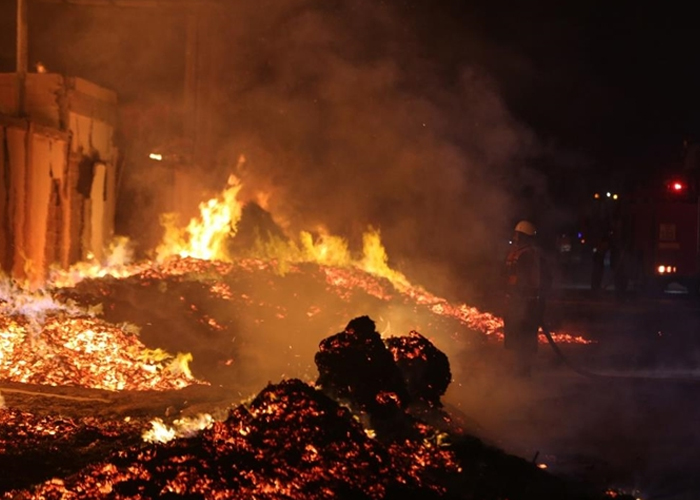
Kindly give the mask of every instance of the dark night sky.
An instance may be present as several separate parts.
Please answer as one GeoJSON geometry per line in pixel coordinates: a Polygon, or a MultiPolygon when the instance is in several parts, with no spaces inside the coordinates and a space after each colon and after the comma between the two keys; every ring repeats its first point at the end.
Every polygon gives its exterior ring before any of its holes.
{"type": "MultiPolygon", "coordinates": [[[[442,18],[457,32],[459,24],[478,33],[477,38],[486,42],[477,58],[496,76],[513,111],[541,134],[549,136],[602,162],[612,161],[633,162],[653,156],[655,160],[677,153],[684,137],[695,137],[700,131],[700,75],[697,51],[697,20],[690,11],[670,4],[647,4],[640,2],[539,2],[484,2],[468,10],[457,3],[442,18]]],[[[459,44],[459,35],[446,33],[440,36],[442,46],[459,44]]],[[[462,47],[463,52],[470,52],[472,48],[462,47]]]]}

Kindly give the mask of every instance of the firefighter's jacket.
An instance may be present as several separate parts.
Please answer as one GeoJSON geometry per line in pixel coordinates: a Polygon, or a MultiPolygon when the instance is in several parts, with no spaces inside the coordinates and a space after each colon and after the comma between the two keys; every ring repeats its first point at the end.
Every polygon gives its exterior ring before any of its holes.
{"type": "Polygon", "coordinates": [[[542,297],[545,286],[544,271],[545,271],[541,253],[538,247],[529,243],[524,245],[516,245],[509,253],[506,260],[506,292],[509,298],[530,299],[538,299],[542,297]]]}

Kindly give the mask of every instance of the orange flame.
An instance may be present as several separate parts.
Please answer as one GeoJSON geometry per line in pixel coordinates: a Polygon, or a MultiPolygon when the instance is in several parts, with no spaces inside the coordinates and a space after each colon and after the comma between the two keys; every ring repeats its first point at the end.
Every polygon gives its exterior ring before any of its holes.
{"type": "Polygon", "coordinates": [[[177,218],[172,214],[167,214],[162,217],[161,221],[165,228],[165,233],[163,241],[156,251],[158,261],[161,262],[171,256],[190,257],[206,260],[229,260],[225,245],[228,238],[235,235],[242,212],[242,204],[236,199],[242,185],[235,176],[231,175],[228,181],[228,185],[221,195],[199,205],[200,217],[191,219],[187,227],[183,229],[176,227],[177,218]]]}

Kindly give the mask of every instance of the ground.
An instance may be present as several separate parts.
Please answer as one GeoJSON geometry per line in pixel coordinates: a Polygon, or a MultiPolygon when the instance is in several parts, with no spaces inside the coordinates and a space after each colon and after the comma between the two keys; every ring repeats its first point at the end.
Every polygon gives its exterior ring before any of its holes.
{"type": "MultiPolygon", "coordinates": [[[[116,323],[136,318],[143,327],[140,338],[152,347],[182,348],[195,354],[194,372],[217,384],[163,392],[109,391],[0,382],[0,392],[8,409],[2,413],[0,466],[3,489],[22,488],[37,482],[78,472],[84,465],[104,459],[108,453],[139,444],[142,429],[154,418],[170,419],[225,411],[261,390],[267,381],[278,382],[284,372],[306,374],[313,380],[313,354],[319,341],[357,314],[385,314],[380,323],[394,335],[404,335],[409,324],[424,325],[424,333],[449,355],[453,380],[443,400],[469,433],[525,461],[601,490],[613,486],[647,500],[655,498],[680,499],[700,497],[700,483],[694,474],[700,464],[700,431],[696,424],[700,415],[699,339],[700,305],[696,298],[669,295],[651,298],[630,294],[622,300],[607,290],[595,295],[560,281],[548,303],[548,323],[555,331],[584,336],[594,343],[560,345],[568,361],[589,375],[570,370],[545,343],[541,345],[532,379],[512,378],[507,369],[508,359],[500,341],[460,330],[454,318],[439,315],[400,296],[385,300],[388,283],[369,280],[348,296],[329,275],[313,267],[282,276],[261,269],[195,273],[192,278],[160,277],[122,281],[107,280],[81,286],[72,296],[93,306],[93,299],[103,304],[106,318],[116,323]],[[208,281],[225,279],[234,296],[227,303],[208,281]],[[257,346],[255,358],[242,365],[249,367],[243,379],[228,358],[245,362],[250,346],[257,346]],[[16,448],[24,442],[30,449],[16,448]]],[[[365,276],[352,273],[343,275],[345,285],[365,276]]]]}
{"type": "Polygon", "coordinates": [[[697,298],[669,295],[653,298],[630,295],[621,303],[610,290],[594,295],[583,289],[559,289],[550,300],[548,317],[555,329],[583,335],[597,343],[585,346],[573,345],[561,346],[562,351],[576,366],[604,376],[590,377],[579,375],[560,362],[548,345],[540,345],[536,372],[531,379],[515,380],[496,369],[467,378],[461,386],[452,386],[446,400],[474,419],[481,435],[509,452],[545,464],[551,472],[574,476],[602,484],[612,484],[641,498],[687,499],[700,497],[700,482],[695,473],[700,465],[700,429],[697,425],[700,414],[700,337],[700,303],[697,298]]]}

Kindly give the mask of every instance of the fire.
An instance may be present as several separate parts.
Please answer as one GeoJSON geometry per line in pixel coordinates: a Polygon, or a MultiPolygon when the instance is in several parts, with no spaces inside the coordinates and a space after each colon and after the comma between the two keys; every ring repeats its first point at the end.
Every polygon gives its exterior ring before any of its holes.
{"type": "MultiPolygon", "coordinates": [[[[0,281],[0,377],[15,381],[60,385],[75,385],[112,390],[132,389],[137,390],[181,388],[198,382],[189,370],[190,354],[170,354],[147,349],[137,336],[139,327],[113,324],[99,318],[102,314],[100,303],[88,308],[80,308],[67,301],[57,301],[52,294],[57,290],[73,286],[88,278],[96,280],[109,276],[120,279],[136,276],[143,280],[162,280],[168,277],[198,273],[205,277],[209,292],[224,301],[251,300],[237,294],[222,277],[239,268],[252,272],[276,270],[279,274],[303,272],[299,266],[314,264],[325,278],[330,291],[347,301],[355,290],[360,290],[381,301],[405,304],[409,307],[426,309],[435,316],[454,319],[467,328],[496,339],[503,338],[503,319],[465,304],[454,304],[411,283],[405,275],[392,268],[379,231],[370,227],[364,236],[362,250],[358,253],[352,252],[346,240],[319,228],[316,234],[301,232],[297,238],[277,239],[257,243],[253,255],[233,260],[227,249],[227,240],[236,234],[244,204],[237,198],[242,186],[232,175],[221,194],[200,205],[200,215],[183,228],[178,228],[173,219],[169,219],[155,262],[134,263],[129,241],[123,238],[114,241],[101,261],[93,259],[78,264],[65,271],[52,269],[46,289],[29,293],[8,280],[0,281]]],[[[226,332],[226,326],[217,318],[201,313],[201,323],[212,331],[226,332]]],[[[554,337],[559,343],[589,343],[586,339],[558,332],[554,337]]],[[[307,318],[315,318],[322,311],[321,304],[305,308],[307,318]]],[[[286,320],[289,311],[278,305],[275,315],[276,320],[286,320]]]]}
{"type": "Polygon", "coordinates": [[[155,443],[166,443],[174,439],[191,437],[197,435],[200,431],[210,428],[214,421],[212,415],[208,414],[200,414],[194,417],[177,419],[173,421],[173,426],[166,425],[162,419],[158,418],[151,421],[152,428],[144,433],[142,437],[144,442],[155,443]]]}
{"type": "Polygon", "coordinates": [[[144,355],[144,347],[135,336],[120,328],[94,318],[56,316],[48,318],[39,332],[32,332],[23,318],[15,320],[4,317],[0,319],[0,377],[10,381],[58,386],[80,386],[114,391],[119,390],[161,390],[182,388],[197,382],[183,365],[183,359],[171,356],[160,358],[144,355]]]}
{"type": "Polygon", "coordinates": [[[371,230],[363,235],[363,257],[359,265],[360,268],[370,274],[388,279],[399,291],[404,291],[412,288],[412,286],[403,274],[390,268],[388,264],[388,256],[382,243],[379,232],[374,230],[371,230]]]}
{"type": "Polygon", "coordinates": [[[58,268],[51,269],[47,281],[49,287],[58,288],[71,287],[83,280],[90,278],[97,279],[105,277],[124,278],[138,273],[149,267],[150,263],[143,262],[138,264],[133,262],[133,249],[128,238],[124,237],[115,237],[105,252],[105,257],[101,262],[92,256],[87,260],[75,264],[66,270],[58,268]]]}
{"type": "Polygon", "coordinates": [[[226,188],[219,197],[215,197],[199,205],[200,217],[191,219],[187,227],[183,229],[176,227],[177,217],[172,214],[165,215],[162,220],[165,230],[163,241],[157,249],[157,259],[160,263],[171,256],[190,257],[205,260],[229,260],[225,245],[228,238],[236,233],[238,223],[242,213],[242,204],[236,199],[242,185],[235,176],[231,175],[226,188]]]}
{"type": "MultiPolygon", "coordinates": [[[[288,272],[297,264],[316,263],[324,270],[329,283],[340,290],[359,287],[374,296],[388,301],[392,295],[367,276],[386,279],[392,284],[395,293],[419,305],[428,307],[434,314],[455,319],[469,328],[498,339],[503,339],[503,319],[465,304],[454,304],[411,283],[405,275],[390,267],[387,253],[378,230],[371,228],[363,235],[362,255],[354,256],[345,239],[319,228],[317,236],[305,231],[300,232],[297,239],[273,239],[264,242],[258,241],[254,250],[254,257],[261,260],[259,265],[273,264],[281,274],[288,272]]],[[[231,258],[226,249],[226,242],[236,234],[243,204],[238,198],[242,185],[236,177],[231,174],[227,186],[220,195],[200,204],[199,218],[192,218],[186,228],[178,228],[176,216],[167,213],[163,219],[165,234],[157,250],[157,261],[162,265],[174,257],[230,262],[231,258]]],[[[125,277],[145,271],[152,263],[128,265],[127,241],[119,241],[110,250],[107,265],[92,263],[75,266],[67,273],[54,275],[53,284],[57,286],[70,286],[87,277],[100,277],[104,276],[125,277]]],[[[585,344],[591,341],[564,333],[551,332],[556,342],[585,344]]],[[[217,286],[221,293],[230,295],[223,286],[217,286]]],[[[541,332],[539,341],[544,344],[547,340],[541,332]]]]}
{"type": "Polygon", "coordinates": [[[58,386],[78,386],[109,390],[155,390],[176,389],[197,383],[188,368],[188,356],[184,354],[172,356],[162,351],[148,351],[136,335],[138,328],[126,324],[118,326],[99,319],[93,311],[84,310],[74,305],[58,302],[45,291],[30,293],[9,282],[0,282],[0,378],[10,381],[58,386]]]}

